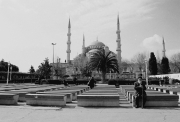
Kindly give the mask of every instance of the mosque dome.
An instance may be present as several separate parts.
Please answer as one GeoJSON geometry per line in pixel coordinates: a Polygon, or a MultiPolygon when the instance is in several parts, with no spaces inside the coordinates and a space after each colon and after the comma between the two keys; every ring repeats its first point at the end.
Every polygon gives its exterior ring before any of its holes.
{"type": "Polygon", "coordinates": [[[99,49],[104,47],[106,45],[104,43],[97,41],[95,41],[91,43],[88,47],[91,49],[99,49]]]}

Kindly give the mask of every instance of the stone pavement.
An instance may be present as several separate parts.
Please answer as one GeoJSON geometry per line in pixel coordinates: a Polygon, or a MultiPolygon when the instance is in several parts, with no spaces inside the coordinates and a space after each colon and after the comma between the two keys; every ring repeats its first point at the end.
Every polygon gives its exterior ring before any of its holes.
{"type": "Polygon", "coordinates": [[[29,106],[24,103],[20,103],[19,105],[15,106],[6,106],[0,105],[0,122],[179,122],[180,120],[180,106],[172,108],[168,107],[169,108],[163,107],[162,108],[156,107],[143,109],[139,108],[138,109],[132,108],[130,104],[122,97],[119,98],[121,98],[119,107],[81,107],[77,106],[77,102],[75,100],[72,104],[67,104],[67,106],[62,108],[60,107],[49,107],[29,106]]]}
{"type": "Polygon", "coordinates": [[[180,120],[180,107],[172,108],[158,108],[136,109],[129,107],[123,107],[121,106],[117,108],[97,108],[87,107],[89,108],[78,107],[74,105],[67,105],[67,106],[63,108],[53,107],[36,107],[28,106],[24,105],[26,106],[0,106],[0,122],[179,122],[180,120]]]}

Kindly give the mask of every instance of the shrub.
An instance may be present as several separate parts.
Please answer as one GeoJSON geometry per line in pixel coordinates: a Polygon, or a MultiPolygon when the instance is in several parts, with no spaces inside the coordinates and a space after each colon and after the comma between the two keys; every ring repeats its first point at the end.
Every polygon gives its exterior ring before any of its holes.
{"type": "Polygon", "coordinates": [[[63,80],[62,79],[56,80],[49,79],[48,82],[48,84],[63,84],[63,80]]]}
{"type": "Polygon", "coordinates": [[[120,85],[133,85],[134,83],[135,81],[136,83],[136,79],[117,79],[119,80],[114,79],[110,79],[108,82],[108,85],[115,85],[117,83],[120,85]]]}

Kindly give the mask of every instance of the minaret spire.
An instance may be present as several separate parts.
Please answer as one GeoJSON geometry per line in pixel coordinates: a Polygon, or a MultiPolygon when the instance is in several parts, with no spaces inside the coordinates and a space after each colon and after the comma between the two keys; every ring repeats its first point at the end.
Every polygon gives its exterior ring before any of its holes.
{"type": "Polygon", "coordinates": [[[163,57],[166,57],[165,51],[166,52],[165,46],[164,37],[163,38],[163,42],[162,40],[163,45],[163,49],[162,54],[163,52],[163,57]]]}
{"type": "Polygon", "coordinates": [[[66,50],[67,54],[67,63],[70,63],[70,57],[71,49],[70,51],[71,39],[71,30],[70,17],[69,19],[68,30],[67,37],[68,35],[67,46],[67,52],[66,50]]]}
{"type": "Polygon", "coordinates": [[[82,50],[82,54],[86,53],[85,52],[85,38],[83,33],[83,41],[82,50]]]}
{"type": "Polygon", "coordinates": [[[117,23],[117,30],[120,30],[120,24],[119,20],[119,16],[118,14],[117,23]]]}
{"type": "Polygon", "coordinates": [[[120,69],[121,63],[121,44],[120,31],[120,27],[119,16],[118,14],[117,21],[117,32],[116,30],[117,37],[117,41],[116,39],[117,45],[117,50],[116,48],[117,54],[117,58],[119,67],[119,71],[121,74],[121,67],[120,69]]]}
{"type": "Polygon", "coordinates": [[[68,28],[71,28],[70,19],[69,17],[69,21],[68,28]]]}

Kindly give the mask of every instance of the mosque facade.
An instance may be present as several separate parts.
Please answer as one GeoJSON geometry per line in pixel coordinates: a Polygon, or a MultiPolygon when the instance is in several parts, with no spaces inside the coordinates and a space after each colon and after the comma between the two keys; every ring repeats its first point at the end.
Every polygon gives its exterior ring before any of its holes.
{"type": "MultiPolygon", "coordinates": [[[[54,71],[60,68],[62,73],[63,71],[63,76],[64,75],[69,75],[82,74],[81,69],[85,67],[89,59],[93,52],[99,50],[104,49],[105,51],[109,51],[109,47],[102,42],[98,41],[98,39],[90,44],[91,45],[85,46],[85,36],[83,35],[82,51],[81,54],[77,55],[73,60],[70,60],[71,48],[71,23],[69,18],[68,28],[67,39],[67,48],[66,52],[67,54],[67,58],[65,63],[61,63],[60,60],[53,64],[51,63],[54,72],[53,73],[54,74],[58,74],[54,71]],[[62,71],[62,68],[64,70],[62,71]]],[[[120,71],[121,67],[120,68],[121,60],[121,41],[120,32],[120,28],[119,15],[117,18],[117,31],[116,29],[117,38],[115,42],[116,42],[116,53],[115,53],[111,51],[113,55],[115,55],[118,61],[119,69],[120,71]]],[[[102,75],[95,71],[93,71],[92,75],[95,77],[101,77],[99,76],[102,75]]],[[[115,72],[114,75],[112,74],[108,76],[106,77],[110,77],[113,78],[117,77],[117,74],[115,72]]],[[[106,74],[108,75],[108,73],[106,74]]]]}

